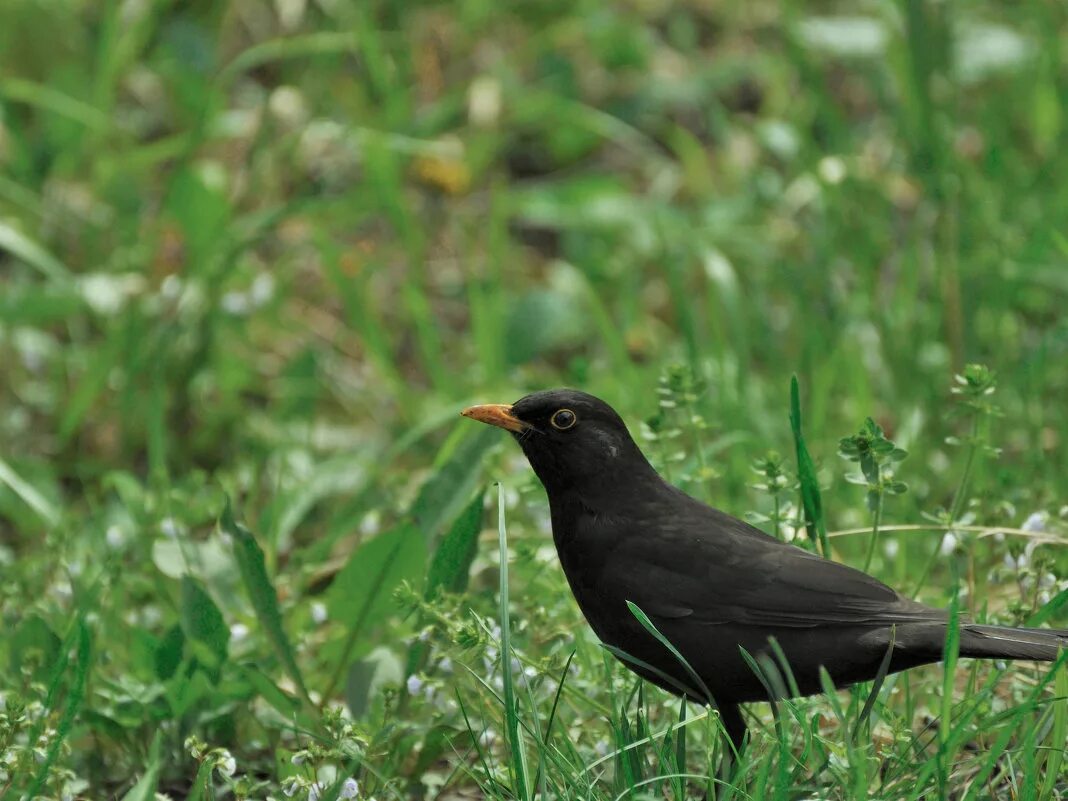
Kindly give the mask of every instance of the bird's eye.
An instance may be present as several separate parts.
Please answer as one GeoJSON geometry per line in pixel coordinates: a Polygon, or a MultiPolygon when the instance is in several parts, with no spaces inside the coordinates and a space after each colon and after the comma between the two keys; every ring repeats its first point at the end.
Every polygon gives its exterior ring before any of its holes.
{"type": "Polygon", "coordinates": [[[550,420],[553,427],[560,430],[565,430],[571,428],[577,422],[577,418],[574,412],[568,409],[560,409],[553,414],[550,420]]]}

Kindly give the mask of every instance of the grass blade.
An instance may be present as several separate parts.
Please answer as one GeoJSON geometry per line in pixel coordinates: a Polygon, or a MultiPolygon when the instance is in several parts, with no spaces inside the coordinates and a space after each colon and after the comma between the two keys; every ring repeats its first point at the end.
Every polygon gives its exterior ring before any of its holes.
{"type": "Polygon", "coordinates": [[[804,512],[806,529],[813,542],[820,550],[826,559],[832,557],[824,519],[818,477],[814,464],[810,456],[803,436],[798,383],[796,375],[791,377],[790,400],[790,419],[795,445],[802,503],[804,512]]]}
{"type": "Polygon", "coordinates": [[[858,742],[859,734],[870,716],[888,672],[895,644],[896,634],[896,626],[891,626],[890,641],[873,682],[872,688],[858,717],[854,726],[852,738],[854,743],[858,742]]]}
{"type": "Polygon", "coordinates": [[[157,731],[152,743],[147,764],[143,775],[138,781],[123,797],[122,801],[151,801],[155,798],[161,767],[161,760],[162,732],[157,731]]]}
{"type": "Polygon", "coordinates": [[[46,780],[52,765],[58,756],[64,742],[69,734],[84,700],[87,681],[92,659],[92,634],[83,617],[79,618],[76,625],[77,650],[73,676],[63,713],[47,752],[29,789],[23,797],[34,798],[46,780]]]}
{"type": "Polygon", "coordinates": [[[510,635],[507,537],[503,485],[498,482],[498,537],[500,562],[499,615],[501,634],[501,660],[506,723],[510,752],[510,763],[516,794],[521,801],[530,799],[526,760],[521,737],[515,694],[510,635]]]}
{"type": "MultiPolygon", "coordinates": [[[[1064,743],[1068,743],[1068,670],[1054,668],[1056,677],[1054,682],[1056,699],[1053,706],[1053,724],[1049,739],[1051,746],[1046,752],[1045,769],[1045,777],[1039,795],[1040,801],[1054,798],[1053,794],[1058,782],[1063,780],[1062,768],[1065,761],[1064,743]]],[[[1064,663],[1064,652],[1062,652],[1060,662],[1064,663]]]]}
{"type": "Polygon", "coordinates": [[[28,506],[51,527],[58,524],[60,520],[60,512],[50,501],[31,484],[20,477],[7,462],[0,458],[0,484],[5,484],[28,506]]]}
{"type": "Polygon", "coordinates": [[[669,640],[660,632],[645,613],[634,603],[628,600],[627,605],[631,612],[642,625],[648,631],[662,644],[668,649],[684,668],[702,692],[706,702],[711,705],[715,704],[712,695],[701,678],[688,662],[669,640]]]}

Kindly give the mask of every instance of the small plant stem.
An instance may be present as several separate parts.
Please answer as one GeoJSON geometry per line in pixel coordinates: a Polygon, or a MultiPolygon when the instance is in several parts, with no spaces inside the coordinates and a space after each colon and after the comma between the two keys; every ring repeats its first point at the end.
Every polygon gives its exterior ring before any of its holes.
{"type": "MultiPolygon", "coordinates": [[[[962,510],[966,499],[966,495],[979,445],[978,441],[980,426],[980,413],[976,411],[973,421],[970,440],[964,468],[954,496],[949,514],[949,521],[951,525],[956,522],[962,510]]],[[[935,547],[924,567],[912,595],[918,595],[940,554],[946,531],[937,538],[935,547]]]]}
{"type": "Polygon", "coordinates": [[[773,493],[773,515],[774,535],[778,540],[783,540],[780,524],[780,500],[778,492],[773,493]]]}
{"type": "Polygon", "coordinates": [[[883,494],[880,492],[878,496],[877,504],[873,512],[872,523],[872,532],[870,538],[863,568],[864,572],[868,572],[872,563],[878,538],[883,506],[883,494]]]}

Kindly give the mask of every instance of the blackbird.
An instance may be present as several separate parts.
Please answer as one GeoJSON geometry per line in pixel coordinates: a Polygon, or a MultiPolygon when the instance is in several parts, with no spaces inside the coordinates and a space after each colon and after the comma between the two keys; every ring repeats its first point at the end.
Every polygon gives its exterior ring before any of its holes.
{"type": "MultiPolygon", "coordinates": [[[[554,543],[574,597],[597,636],[617,654],[625,652],[627,667],[665,690],[718,706],[726,732],[738,749],[747,730],[737,704],[769,699],[769,690],[740,650],[758,660],[774,655],[770,640],[777,640],[801,695],[821,693],[820,668],[824,667],[837,687],[873,679],[889,653],[889,673],[942,660],[949,614],[905,597],[869,575],[778,540],[748,524],[690,497],[661,478],[634,442],[621,418],[607,403],[582,391],[559,389],[533,393],[511,404],[476,405],[462,415],[511,431],[548,494],[554,543]],[[639,621],[626,602],[635,604],[688,663],[690,669],[639,621]]],[[[1068,643],[1068,632],[960,623],[959,656],[1052,661],[1068,643]]]]}

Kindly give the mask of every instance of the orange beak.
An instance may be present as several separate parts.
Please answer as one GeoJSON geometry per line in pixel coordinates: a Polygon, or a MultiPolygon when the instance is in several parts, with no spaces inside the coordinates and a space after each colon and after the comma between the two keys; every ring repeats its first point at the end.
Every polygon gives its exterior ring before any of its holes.
{"type": "Polygon", "coordinates": [[[519,434],[529,426],[512,413],[512,406],[508,404],[484,404],[470,407],[462,411],[461,415],[475,420],[502,428],[519,434]]]}

